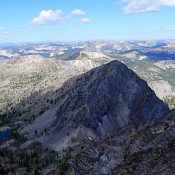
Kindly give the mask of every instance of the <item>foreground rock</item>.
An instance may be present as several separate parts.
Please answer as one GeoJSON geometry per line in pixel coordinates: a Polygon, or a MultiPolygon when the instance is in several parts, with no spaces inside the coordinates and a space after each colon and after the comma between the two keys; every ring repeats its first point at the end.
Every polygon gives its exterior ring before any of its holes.
{"type": "Polygon", "coordinates": [[[126,127],[118,130],[109,136],[99,141],[94,142],[87,148],[81,151],[73,160],[72,166],[69,170],[68,174],[72,174],[70,173],[73,172],[77,175],[82,174],[87,174],[102,175],[106,174],[117,175],[156,175],[167,175],[174,174],[175,170],[175,131],[175,109],[166,116],[158,121],[153,121],[146,124],[137,128],[133,126],[126,127]]]}

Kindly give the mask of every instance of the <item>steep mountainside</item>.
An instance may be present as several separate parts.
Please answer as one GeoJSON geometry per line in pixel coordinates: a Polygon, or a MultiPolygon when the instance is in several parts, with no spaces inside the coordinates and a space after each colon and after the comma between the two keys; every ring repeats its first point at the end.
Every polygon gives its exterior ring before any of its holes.
{"type": "Polygon", "coordinates": [[[145,123],[154,119],[158,119],[165,115],[169,110],[167,106],[162,101],[157,98],[155,94],[148,86],[146,82],[142,80],[132,71],[119,61],[114,61],[97,68],[93,69],[86,73],[75,78],[68,80],[61,88],[51,94],[51,96],[54,96],[54,100],[49,110],[40,115],[40,116],[29,125],[24,127],[21,132],[27,134],[28,139],[33,139],[39,141],[56,150],[61,150],[68,146],[77,146],[82,141],[89,141],[102,136],[108,135],[117,129],[133,124],[137,126],[142,125],[145,123]]]}
{"type": "MultiPolygon", "coordinates": [[[[17,104],[24,98],[26,98],[37,92],[42,91],[43,94],[58,88],[67,80],[72,77],[83,73],[95,67],[99,66],[103,63],[108,62],[105,60],[100,62],[96,62],[90,59],[86,58],[81,59],[81,57],[71,61],[65,61],[54,59],[46,59],[38,55],[30,56],[19,57],[4,61],[0,61],[0,109],[3,113],[7,113],[11,111],[11,107],[17,104]]],[[[98,57],[103,55],[100,55],[96,54],[96,58],[100,58],[98,57]]]]}

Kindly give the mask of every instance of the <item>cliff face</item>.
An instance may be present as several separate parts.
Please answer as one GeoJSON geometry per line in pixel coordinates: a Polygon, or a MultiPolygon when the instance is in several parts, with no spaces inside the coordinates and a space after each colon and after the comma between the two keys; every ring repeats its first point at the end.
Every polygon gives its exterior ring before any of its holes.
{"type": "Polygon", "coordinates": [[[43,114],[32,124],[22,132],[29,132],[29,135],[32,139],[32,131],[38,130],[40,136],[36,139],[57,150],[64,148],[71,143],[72,138],[80,137],[86,140],[110,134],[117,129],[127,126],[131,124],[140,125],[152,120],[160,118],[166,114],[169,110],[169,109],[162,101],[157,98],[155,94],[148,86],[146,82],[142,80],[132,71],[119,61],[113,61],[109,63],[94,69],[82,75],[67,81],[57,93],[55,93],[55,105],[50,110],[43,114]],[[41,128],[43,120],[45,122],[50,120],[49,124],[44,124],[41,128]],[[48,135],[42,134],[44,130],[47,130],[48,135]],[[83,134],[82,135],[82,129],[83,127],[83,134]]]}

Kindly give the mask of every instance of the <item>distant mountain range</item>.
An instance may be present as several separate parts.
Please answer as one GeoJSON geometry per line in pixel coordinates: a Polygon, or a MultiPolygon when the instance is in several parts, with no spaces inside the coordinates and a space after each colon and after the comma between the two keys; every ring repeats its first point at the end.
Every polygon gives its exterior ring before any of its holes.
{"type": "Polygon", "coordinates": [[[121,54],[126,55],[124,54],[135,52],[133,51],[138,52],[138,56],[145,56],[151,59],[156,60],[174,60],[175,50],[174,52],[175,45],[175,41],[171,41],[167,40],[169,41],[139,41],[135,42],[131,41],[112,41],[94,42],[64,43],[58,42],[32,43],[28,43],[6,44],[1,44],[0,47],[0,53],[1,57],[6,56],[9,58],[17,56],[31,55],[38,54],[45,57],[52,57],[59,56],[65,54],[72,54],[72,52],[79,51],[101,52],[107,54],[121,54]],[[13,55],[8,56],[7,52],[11,53],[13,55]]]}

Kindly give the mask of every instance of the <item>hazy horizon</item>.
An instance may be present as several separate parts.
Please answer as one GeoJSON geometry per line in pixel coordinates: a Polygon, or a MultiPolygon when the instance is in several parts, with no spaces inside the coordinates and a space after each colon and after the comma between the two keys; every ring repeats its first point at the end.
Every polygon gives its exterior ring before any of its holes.
{"type": "Polygon", "coordinates": [[[35,41],[26,41],[10,42],[0,42],[0,46],[5,45],[11,45],[26,44],[34,43],[35,44],[54,43],[58,43],[62,44],[60,43],[66,44],[79,43],[94,42],[144,42],[151,41],[149,42],[153,41],[158,42],[171,41],[175,41],[175,39],[129,39],[131,40],[124,39],[119,40],[115,39],[117,40],[102,39],[98,39],[96,40],[72,40],[68,41],[64,40],[56,41],[58,40],[51,40],[35,41]]]}

